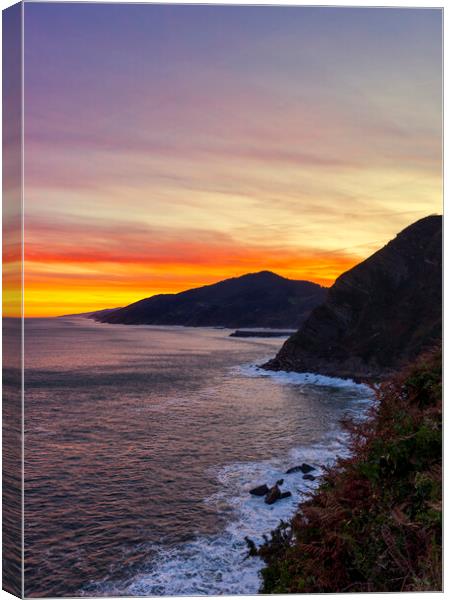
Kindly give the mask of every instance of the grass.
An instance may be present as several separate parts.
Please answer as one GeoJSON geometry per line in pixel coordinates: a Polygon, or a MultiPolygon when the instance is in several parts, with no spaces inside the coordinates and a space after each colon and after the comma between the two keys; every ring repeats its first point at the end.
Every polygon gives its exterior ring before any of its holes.
{"type": "Polygon", "coordinates": [[[335,466],[327,471],[319,488],[303,503],[290,523],[281,523],[260,548],[250,547],[250,553],[259,555],[264,561],[262,593],[437,591],[442,589],[442,393],[441,348],[423,355],[419,360],[390,381],[383,383],[377,391],[378,401],[370,419],[361,424],[346,423],[351,433],[351,458],[340,459],[335,466]]]}

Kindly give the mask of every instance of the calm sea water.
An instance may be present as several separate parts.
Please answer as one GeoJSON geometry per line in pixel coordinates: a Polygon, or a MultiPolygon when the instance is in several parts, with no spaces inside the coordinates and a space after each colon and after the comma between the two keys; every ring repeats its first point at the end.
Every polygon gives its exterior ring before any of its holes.
{"type": "Polygon", "coordinates": [[[26,356],[25,399],[25,547],[26,565],[25,588],[27,596],[146,595],[258,593],[260,560],[246,559],[245,535],[258,540],[291,514],[309,484],[300,475],[286,475],[283,489],[292,491],[293,497],[269,506],[247,494],[252,486],[265,482],[273,484],[287,468],[303,461],[319,466],[333,461],[337,453],[345,452],[345,438],[338,421],[346,414],[358,415],[366,409],[370,396],[365,387],[313,377],[263,374],[252,366],[274,355],[284,339],[230,339],[229,330],[107,325],[79,318],[27,320],[25,331],[26,356]]]}

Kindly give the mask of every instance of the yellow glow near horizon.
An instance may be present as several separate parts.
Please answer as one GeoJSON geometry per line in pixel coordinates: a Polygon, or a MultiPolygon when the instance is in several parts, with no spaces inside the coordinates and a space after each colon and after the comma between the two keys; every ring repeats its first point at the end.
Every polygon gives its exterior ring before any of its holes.
{"type": "MultiPolygon", "coordinates": [[[[128,275],[122,275],[119,282],[108,280],[108,272],[114,272],[114,265],[109,265],[107,269],[102,264],[94,281],[69,273],[62,275],[55,274],[50,285],[47,271],[34,272],[35,266],[31,263],[27,268],[28,273],[25,284],[25,317],[36,317],[57,316],[123,306],[147,297],[158,294],[175,293],[195,287],[211,284],[224,279],[262,270],[255,265],[247,270],[227,269],[220,264],[211,269],[206,267],[199,268],[192,264],[180,269],[174,265],[168,265],[167,277],[161,277],[161,271],[153,271],[153,276],[142,277],[141,269],[133,269],[134,265],[127,265],[128,275]]],[[[314,265],[312,258],[305,261],[301,270],[301,264],[274,270],[279,274],[292,279],[307,279],[326,286],[331,285],[338,275],[358,262],[354,257],[318,260],[314,265]]]]}
{"type": "MultiPolygon", "coordinates": [[[[123,305],[157,293],[173,293],[251,272],[270,270],[284,276],[331,285],[337,276],[384,245],[406,226],[429,214],[441,212],[442,184],[442,45],[441,10],[421,10],[291,7],[169,7],[170,19],[162,6],[118,5],[111,12],[107,5],[26,3],[25,27],[25,308],[25,316],[53,316],[123,305]]],[[[6,290],[5,311],[13,310],[15,296],[6,290]]]]}

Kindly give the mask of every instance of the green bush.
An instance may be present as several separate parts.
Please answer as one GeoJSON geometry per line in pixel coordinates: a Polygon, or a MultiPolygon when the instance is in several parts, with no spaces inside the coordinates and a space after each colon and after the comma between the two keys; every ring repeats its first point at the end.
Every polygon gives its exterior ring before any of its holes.
{"type": "Polygon", "coordinates": [[[368,422],[350,426],[352,437],[352,457],[338,460],[337,465],[326,473],[321,485],[311,498],[302,504],[290,524],[282,523],[260,548],[252,549],[267,563],[262,572],[262,593],[299,593],[361,591],[374,592],[397,591],[436,591],[442,588],[441,563],[441,499],[442,427],[441,394],[441,348],[422,356],[418,361],[392,380],[381,385],[377,392],[379,401],[376,414],[368,422]]]}

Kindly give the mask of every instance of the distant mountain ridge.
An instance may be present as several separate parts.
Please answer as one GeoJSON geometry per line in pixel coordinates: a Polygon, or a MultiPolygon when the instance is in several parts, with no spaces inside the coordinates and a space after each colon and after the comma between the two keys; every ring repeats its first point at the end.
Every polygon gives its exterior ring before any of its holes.
{"type": "Polygon", "coordinates": [[[104,313],[104,311],[91,314],[91,318],[104,323],[200,326],[221,326],[229,328],[256,327],[287,328],[298,328],[304,321],[313,309],[324,301],[327,289],[310,281],[291,280],[267,271],[261,271],[226,280],[213,284],[174,294],[166,294],[149,297],[122,308],[104,313]]]}
{"type": "Polygon", "coordinates": [[[363,262],[341,275],[329,290],[325,302],[314,310],[297,333],[287,340],[275,358],[264,365],[266,369],[321,373],[325,375],[368,380],[382,378],[418,356],[420,352],[441,340],[442,330],[442,216],[430,216],[420,220],[406,228],[384,247],[363,262]]]}

